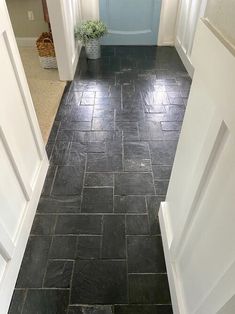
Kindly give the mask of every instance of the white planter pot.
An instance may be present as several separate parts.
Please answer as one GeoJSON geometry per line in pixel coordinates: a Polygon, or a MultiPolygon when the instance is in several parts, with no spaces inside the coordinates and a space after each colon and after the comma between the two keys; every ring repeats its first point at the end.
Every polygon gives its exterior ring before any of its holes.
{"type": "Polygon", "coordinates": [[[86,54],[88,59],[97,59],[101,57],[100,40],[98,39],[91,39],[93,40],[89,40],[85,45],[86,54]]]}

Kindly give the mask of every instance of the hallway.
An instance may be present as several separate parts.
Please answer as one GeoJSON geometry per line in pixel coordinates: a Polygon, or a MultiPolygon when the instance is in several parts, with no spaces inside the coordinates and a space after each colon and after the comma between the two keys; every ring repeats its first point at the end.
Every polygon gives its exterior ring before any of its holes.
{"type": "Polygon", "coordinates": [[[191,81],[175,49],[171,47],[120,47],[104,46],[102,50],[102,58],[97,61],[87,61],[83,51],[81,55],[75,79],[66,89],[47,145],[50,166],[18,278],[9,314],[63,314],[112,314],[171,314],[172,310],[157,214],[160,203],[165,197],[190,87],[191,81]]]}

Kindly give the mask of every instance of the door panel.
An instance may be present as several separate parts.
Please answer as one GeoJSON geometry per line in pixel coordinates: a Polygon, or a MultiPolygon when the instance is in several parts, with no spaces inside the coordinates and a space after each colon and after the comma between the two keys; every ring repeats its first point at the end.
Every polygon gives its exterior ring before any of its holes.
{"type": "Polygon", "coordinates": [[[1,103],[0,108],[1,109],[0,124],[2,127],[9,144],[12,148],[12,152],[19,166],[19,169],[32,188],[35,173],[39,165],[39,157],[31,129],[25,108],[20,89],[18,85],[16,73],[10,59],[10,53],[9,48],[6,43],[6,33],[0,38],[1,61],[8,70],[4,74],[4,80],[1,80],[1,88],[2,90],[1,97],[9,101],[1,103]],[[25,154],[26,151],[30,151],[30,154],[25,154]],[[11,117],[11,123],[7,120],[11,117]],[[11,131],[14,127],[14,132],[11,131]]]}
{"type": "Polygon", "coordinates": [[[0,310],[0,314],[7,313],[13,291],[35,213],[48,166],[48,161],[35,113],[27,82],[22,65],[9,17],[6,6],[5,1],[0,0],[0,60],[1,64],[0,81],[0,93],[1,97],[0,106],[0,205],[0,297],[1,303],[0,310]]]}
{"type": "Polygon", "coordinates": [[[26,198],[18,181],[13,168],[5,147],[4,146],[0,138],[0,149],[1,171],[1,176],[5,179],[0,181],[0,194],[1,202],[0,213],[1,221],[4,225],[6,230],[11,237],[14,237],[22,212],[25,207],[27,202],[26,198]],[[9,197],[9,189],[5,187],[11,187],[11,194],[15,197],[9,197]],[[5,210],[7,207],[7,211],[5,210]]]}
{"type": "Polygon", "coordinates": [[[106,23],[108,27],[108,34],[103,38],[102,43],[106,45],[156,45],[157,41],[161,7],[161,0],[118,0],[120,1],[112,0],[100,0],[100,19],[106,23]]]}

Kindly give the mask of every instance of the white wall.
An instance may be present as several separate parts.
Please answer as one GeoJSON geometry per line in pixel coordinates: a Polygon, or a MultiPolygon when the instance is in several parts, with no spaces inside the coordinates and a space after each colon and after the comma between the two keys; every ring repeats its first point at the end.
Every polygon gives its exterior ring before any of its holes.
{"type": "Polygon", "coordinates": [[[175,46],[187,70],[192,77],[193,73],[193,68],[191,60],[191,55],[194,39],[196,29],[199,18],[203,16],[205,11],[207,0],[180,0],[179,5],[177,21],[176,32],[175,46]]]}
{"type": "Polygon", "coordinates": [[[60,79],[62,80],[69,81],[73,79],[76,68],[77,65],[81,47],[79,42],[75,39],[74,34],[74,30],[75,26],[81,22],[81,7],[80,0],[47,0],[48,7],[54,41],[57,60],[60,79]]]}
{"type": "Polygon", "coordinates": [[[163,46],[174,45],[175,41],[175,31],[177,14],[178,8],[179,0],[162,0],[162,7],[160,20],[160,24],[158,38],[158,45],[163,46]]]}
{"type": "Polygon", "coordinates": [[[6,2],[14,31],[16,37],[21,37],[26,38],[24,37],[32,38],[39,37],[42,32],[48,32],[48,24],[44,20],[43,9],[41,0],[6,0],[6,2]],[[30,21],[28,18],[28,11],[33,11],[34,16],[34,20],[30,21]]]}
{"type": "Polygon", "coordinates": [[[204,21],[200,20],[198,25],[191,57],[195,70],[189,99],[166,198],[166,202],[162,203],[160,214],[160,221],[173,303],[175,314],[210,314],[214,313],[227,314],[234,314],[235,276],[235,252],[234,248],[235,230],[234,226],[235,216],[234,206],[235,202],[234,188],[235,184],[235,165],[234,161],[235,151],[235,95],[234,91],[235,73],[235,49],[232,53],[204,21]]]}
{"type": "Polygon", "coordinates": [[[212,26],[216,28],[229,43],[235,47],[235,0],[208,0],[208,4],[206,10],[205,16],[206,18],[212,26]]]}
{"type": "Polygon", "coordinates": [[[85,21],[86,20],[99,20],[99,0],[81,0],[82,15],[82,19],[85,21]]]}

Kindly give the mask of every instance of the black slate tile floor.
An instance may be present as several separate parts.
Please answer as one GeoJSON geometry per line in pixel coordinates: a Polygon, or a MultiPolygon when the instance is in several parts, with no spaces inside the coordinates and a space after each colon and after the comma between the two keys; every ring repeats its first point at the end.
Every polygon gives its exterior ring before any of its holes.
{"type": "Polygon", "coordinates": [[[102,59],[95,61],[87,61],[82,51],[74,81],[67,85],[47,145],[50,166],[18,278],[9,313],[14,314],[125,314],[172,314],[171,303],[158,219],[157,214],[160,203],[165,198],[190,87],[191,81],[174,48],[168,47],[117,47],[107,46],[102,48],[102,59]]]}

